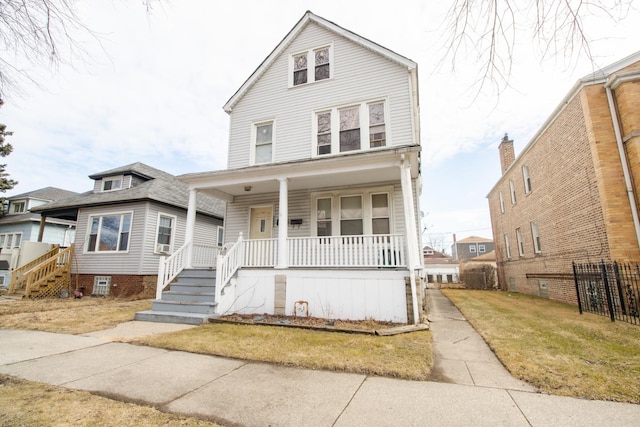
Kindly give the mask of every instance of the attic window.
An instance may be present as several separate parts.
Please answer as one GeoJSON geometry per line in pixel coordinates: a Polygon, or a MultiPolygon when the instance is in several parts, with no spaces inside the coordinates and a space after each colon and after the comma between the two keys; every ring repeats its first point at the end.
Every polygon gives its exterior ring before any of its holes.
{"type": "Polygon", "coordinates": [[[332,57],[333,47],[330,45],[297,53],[290,56],[290,76],[289,87],[297,86],[331,78],[333,73],[332,57]]]}
{"type": "Polygon", "coordinates": [[[117,176],[119,177],[115,177],[103,178],[102,183],[102,191],[111,191],[118,190],[122,188],[122,176],[117,176]]]}
{"type": "Polygon", "coordinates": [[[26,205],[24,201],[20,201],[22,202],[16,202],[12,203],[13,209],[13,213],[24,213],[25,211],[25,207],[26,205]]]}

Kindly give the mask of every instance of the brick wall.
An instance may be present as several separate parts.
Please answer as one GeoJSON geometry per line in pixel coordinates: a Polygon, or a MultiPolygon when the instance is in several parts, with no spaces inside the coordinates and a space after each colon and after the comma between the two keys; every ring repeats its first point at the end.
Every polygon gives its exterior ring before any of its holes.
{"type": "Polygon", "coordinates": [[[534,295],[540,295],[573,304],[577,303],[573,283],[569,280],[561,280],[545,277],[551,275],[560,276],[572,273],[571,262],[597,261],[603,258],[610,259],[609,243],[601,205],[601,194],[591,153],[587,124],[583,112],[582,97],[576,96],[567,105],[553,123],[544,131],[536,142],[527,147],[488,196],[498,263],[498,277],[501,289],[510,289],[534,295]],[[535,222],[539,229],[541,253],[535,254],[530,222],[535,222]],[[525,194],[522,167],[527,164],[531,178],[532,192],[525,194]],[[509,188],[509,179],[514,179],[517,198],[517,203],[512,206],[509,188]],[[524,247],[524,255],[520,257],[517,245],[516,228],[520,228],[524,247]],[[512,258],[507,261],[504,238],[505,232],[509,237],[512,258]],[[503,192],[505,212],[501,214],[499,200],[499,191],[503,192]]]}
{"type": "Polygon", "coordinates": [[[154,298],[156,290],[157,276],[129,275],[97,274],[73,274],[71,278],[71,284],[74,289],[84,288],[84,295],[91,295],[93,292],[94,280],[96,276],[111,276],[111,283],[109,291],[109,295],[119,298],[139,297],[146,298],[154,298]]]}

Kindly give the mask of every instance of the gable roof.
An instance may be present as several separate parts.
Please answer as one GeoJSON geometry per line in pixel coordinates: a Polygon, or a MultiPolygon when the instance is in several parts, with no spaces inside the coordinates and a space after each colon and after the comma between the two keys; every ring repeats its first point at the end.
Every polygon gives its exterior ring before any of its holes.
{"type": "Polygon", "coordinates": [[[386,48],[376,43],[358,35],[334,23],[314,14],[308,10],[293,28],[266,58],[228,101],[223,108],[225,112],[231,113],[236,104],[301,32],[309,23],[314,23],[351,41],[383,56],[394,62],[406,67],[410,70],[417,70],[417,64],[413,61],[386,48]]]}
{"type": "Polygon", "coordinates": [[[51,200],[51,201],[73,196],[79,194],[76,192],[70,191],[51,186],[16,195],[10,197],[7,199],[11,201],[13,200],[24,199],[31,198],[29,199],[51,200]]]}
{"type": "MultiPolygon", "coordinates": [[[[101,206],[142,201],[153,201],[187,210],[188,205],[189,193],[188,185],[179,180],[174,176],[168,173],[139,162],[132,164],[90,175],[91,179],[99,179],[106,176],[123,175],[136,175],[149,179],[130,188],[106,192],[94,192],[93,190],[39,206],[32,211],[45,212],[66,211],[83,207],[101,206]]],[[[197,199],[196,208],[198,212],[222,219],[225,211],[225,203],[218,199],[199,193],[197,199]]]]}

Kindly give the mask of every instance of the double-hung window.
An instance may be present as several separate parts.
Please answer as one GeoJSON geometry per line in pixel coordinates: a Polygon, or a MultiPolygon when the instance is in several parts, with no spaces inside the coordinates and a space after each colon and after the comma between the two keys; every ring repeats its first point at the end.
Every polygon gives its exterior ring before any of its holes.
{"type": "Polygon", "coordinates": [[[362,196],[358,195],[356,196],[344,196],[340,198],[340,235],[360,235],[364,234],[362,200],[362,196]]]}
{"type": "Polygon", "coordinates": [[[384,106],[383,102],[368,104],[369,114],[369,140],[370,148],[382,147],[385,146],[385,127],[384,106]]]}
{"type": "Polygon", "coordinates": [[[471,244],[469,247],[469,252],[472,253],[476,253],[476,246],[475,244],[471,244]]]}
{"type": "Polygon", "coordinates": [[[120,214],[112,214],[100,216],[91,216],[89,219],[89,237],[87,247],[87,252],[106,252],[127,251],[128,249],[131,227],[132,213],[122,213],[120,214]]]}
{"type": "Polygon", "coordinates": [[[536,222],[531,222],[531,229],[533,241],[534,251],[537,254],[541,253],[541,246],[538,225],[536,222]]]}
{"type": "Polygon", "coordinates": [[[172,238],[173,238],[176,220],[176,217],[172,215],[159,214],[158,219],[157,229],[156,248],[156,252],[171,252],[172,238]]]}
{"type": "Polygon", "coordinates": [[[514,182],[512,178],[509,182],[510,191],[511,197],[511,202],[513,206],[514,204],[515,206],[516,202],[515,183],[514,182]]]}
{"type": "Polygon", "coordinates": [[[325,109],[316,112],[313,122],[315,138],[314,156],[318,156],[383,147],[387,146],[388,135],[386,118],[385,101],[379,101],[368,102],[325,109]]]}
{"type": "Polygon", "coordinates": [[[501,214],[505,212],[504,205],[504,200],[502,191],[500,191],[499,194],[499,200],[501,214]]]}
{"type": "Polygon", "coordinates": [[[274,122],[272,121],[260,123],[254,125],[254,134],[253,139],[254,143],[253,154],[253,164],[260,164],[272,162],[274,137],[274,122]]]}
{"type": "Polygon", "coordinates": [[[481,253],[485,253],[486,249],[484,244],[479,244],[478,247],[478,252],[481,253]]]}
{"type": "Polygon", "coordinates": [[[316,236],[325,236],[372,235],[376,234],[385,235],[392,233],[392,223],[391,188],[379,187],[374,189],[364,190],[358,194],[332,194],[322,193],[314,196],[313,203],[315,228],[316,236]]]}
{"type": "Polygon", "coordinates": [[[291,78],[289,86],[291,87],[328,79],[332,78],[332,45],[301,52],[291,55],[290,66],[290,74],[291,78]]]}
{"type": "Polygon", "coordinates": [[[506,258],[509,259],[511,258],[510,245],[508,234],[505,233],[504,236],[505,250],[506,254],[506,258]]]}
{"type": "Polygon", "coordinates": [[[16,202],[12,203],[12,204],[13,210],[12,208],[13,213],[24,213],[26,204],[24,201],[20,201],[22,202],[16,202]]]}
{"type": "Polygon", "coordinates": [[[522,234],[520,228],[516,228],[516,235],[518,251],[520,257],[524,256],[524,246],[522,234]]]}
{"type": "Polygon", "coordinates": [[[528,165],[523,165],[522,169],[523,173],[523,175],[525,194],[531,193],[530,192],[532,191],[532,187],[530,173],[528,165]]]}

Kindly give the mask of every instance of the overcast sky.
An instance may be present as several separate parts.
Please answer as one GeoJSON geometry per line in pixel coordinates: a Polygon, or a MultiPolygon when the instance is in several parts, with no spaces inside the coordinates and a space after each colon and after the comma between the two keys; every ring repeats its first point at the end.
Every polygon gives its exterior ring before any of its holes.
{"type": "MultiPolygon", "coordinates": [[[[515,142],[517,155],[578,79],[594,70],[585,56],[575,61],[553,56],[543,61],[535,54],[540,49],[526,37],[518,38],[510,85],[499,94],[487,88],[479,92],[474,84],[481,66],[469,54],[459,59],[453,71],[449,63],[441,64],[444,55],[443,24],[449,1],[260,1],[238,0],[224,2],[199,0],[164,1],[148,15],[141,1],[78,1],[82,20],[98,35],[100,43],[84,35],[82,40],[87,52],[84,61],[74,60],[74,67],[63,66],[54,71],[34,68],[30,71],[40,84],[23,83],[20,94],[8,93],[0,113],[0,121],[15,133],[10,139],[15,151],[3,160],[11,177],[20,183],[7,197],[49,186],[80,192],[93,188],[88,175],[139,161],[175,175],[226,168],[229,117],[221,108],[307,10],[409,58],[419,64],[424,189],[421,198],[426,241],[431,237],[450,245],[454,232],[459,239],[472,235],[492,237],[486,195],[500,176],[497,146],[506,131],[515,142]]],[[[602,19],[596,22],[591,49],[598,66],[605,66],[640,50],[640,15],[634,10],[621,26],[602,19]]]]}

